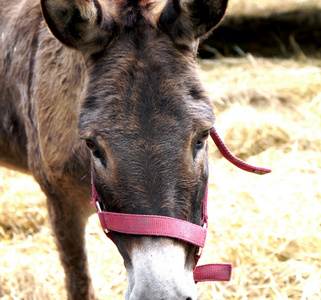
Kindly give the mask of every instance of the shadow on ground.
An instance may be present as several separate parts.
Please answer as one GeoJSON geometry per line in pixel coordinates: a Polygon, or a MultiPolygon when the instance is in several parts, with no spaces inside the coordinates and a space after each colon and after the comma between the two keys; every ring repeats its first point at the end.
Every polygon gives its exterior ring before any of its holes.
{"type": "Polygon", "coordinates": [[[220,26],[216,29],[212,35],[199,49],[199,54],[201,58],[213,58],[221,55],[228,56],[243,56],[247,53],[251,53],[254,55],[264,57],[283,57],[287,58],[295,56],[321,57],[321,9],[309,7],[303,10],[297,10],[279,14],[275,13],[268,16],[227,16],[220,26]]]}

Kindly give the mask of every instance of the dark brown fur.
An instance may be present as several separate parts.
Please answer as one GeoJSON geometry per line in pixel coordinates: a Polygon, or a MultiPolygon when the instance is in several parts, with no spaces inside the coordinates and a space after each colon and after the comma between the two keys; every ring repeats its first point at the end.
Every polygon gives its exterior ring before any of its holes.
{"type": "MultiPolygon", "coordinates": [[[[197,41],[206,35],[218,24],[224,13],[227,1],[209,0],[182,5],[178,0],[168,2],[158,18],[152,14],[153,5],[147,1],[124,1],[108,2],[94,0],[56,1],[42,0],[42,14],[39,3],[35,0],[4,1],[0,0],[0,161],[2,165],[33,174],[47,197],[50,216],[66,275],[69,299],[87,299],[93,296],[84,248],[84,233],[87,217],[94,212],[91,203],[90,171],[92,167],[96,187],[106,209],[118,212],[166,215],[200,224],[202,203],[207,180],[206,134],[213,125],[214,117],[210,104],[198,79],[195,56],[197,41]]],[[[116,244],[126,260],[130,255],[130,245],[140,241],[124,236],[115,234],[116,244]]],[[[186,263],[192,264],[194,247],[186,245],[186,251],[192,256],[186,263]]]]}

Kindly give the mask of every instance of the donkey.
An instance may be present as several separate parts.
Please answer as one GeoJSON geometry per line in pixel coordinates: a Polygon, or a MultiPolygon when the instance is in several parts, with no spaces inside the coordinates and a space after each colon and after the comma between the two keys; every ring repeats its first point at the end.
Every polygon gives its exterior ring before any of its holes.
{"type": "MultiPolygon", "coordinates": [[[[66,277],[68,299],[91,299],[95,298],[87,264],[84,236],[86,221],[95,210],[91,203],[91,174],[104,211],[135,214],[168,216],[200,225],[202,217],[202,200],[206,190],[208,175],[207,139],[215,119],[210,101],[202,86],[197,71],[196,55],[199,41],[207,37],[223,18],[228,0],[193,0],[187,1],[169,0],[160,8],[148,0],[40,0],[16,0],[12,1],[0,0],[0,163],[4,166],[33,174],[46,196],[50,219],[66,277]]],[[[167,237],[137,236],[113,232],[114,241],[123,258],[128,275],[125,299],[197,299],[193,276],[195,245],[167,237]]]]}

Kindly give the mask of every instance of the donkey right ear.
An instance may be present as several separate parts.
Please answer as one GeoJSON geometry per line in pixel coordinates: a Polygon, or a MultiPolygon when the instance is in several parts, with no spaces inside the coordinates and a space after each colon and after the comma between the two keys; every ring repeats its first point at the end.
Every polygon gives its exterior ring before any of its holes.
{"type": "Polygon", "coordinates": [[[186,1],[180,0],[168,0],[162,11],[158,22],[161,27],[170,34],[174,41],[179,44],[189,44],[198,39],[205,39],[221,21],[225,14],[227,8],[228,0],[190,0],[186,1]]]}
{"type": "Polygon", "coordinates": [[[41,0],[42,13],[47,24],[54,36],[64,44],[70,47],[75,48],[87,54],[92,54],[102,51],[112,38],[116,29],[116,23],[110,14],[108,14],[106,9],[98,1],[100,0],[76,0],[72,1],[68,0],[41,0]]]}

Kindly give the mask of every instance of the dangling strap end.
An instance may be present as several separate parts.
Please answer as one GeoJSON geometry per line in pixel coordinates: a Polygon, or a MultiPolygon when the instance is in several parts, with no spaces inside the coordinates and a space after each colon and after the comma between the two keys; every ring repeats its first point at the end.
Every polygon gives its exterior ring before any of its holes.
{"type": "Polygon", "coordinates": [[[194,269],[194,280],[197,284],[197,282],[214,281],[230,281],[231,279],[232,271],[233,267],[231,263],[224,263],[222,264],[210,264],[198,266],[194,269]]]}
{"type": "Polygon", "coordinates": [[[220,137],[214,127],[210,130],[210,134],[215,144],[222,155],[226,159],[237,167],[245,171],[260,175],[263,175],[271,172],[271,169],[254,166],[249,164],[234,156],[229,150],[220,137]]]}

